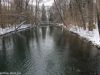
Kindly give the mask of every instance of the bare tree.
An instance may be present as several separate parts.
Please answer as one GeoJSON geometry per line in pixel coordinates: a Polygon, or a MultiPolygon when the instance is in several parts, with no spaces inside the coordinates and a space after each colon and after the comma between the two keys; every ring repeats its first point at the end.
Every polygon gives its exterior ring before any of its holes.
{"type": "Polygon", "coordinates": [[[1,0],[0,1],[0,15],[1,13],[1,8],[2,4],[1,6],[1,0]]]}
{"type": "Polygon", "coordinates": [[[41,0],[36,0],[35,12],[35,20],[34,20],[36,25],[37,25],[38,19],[39,8],[39,4],[43,1],[41,0]]]}
{"type": "Polygon", "coordinates": [[[96,0],[96,4],[97,12],[97,19],[99,30],[99,34],[100,32],[100,0],[96,0]]]}
{"type": "Polygon", "coordinates": [[[60,11],[56,2],[56,0],[54,0],[54,2],[58,12],[63,23],[63,24],[67,26],[65,22],[63,17],[62,16],[60,11]]]}
{"type": "Polygon", "coordinates": [[[41,20],[43,21],[47,21],[46,9],[45,8],[44,3],[42,6],[42,13],[41,20]]]}
{"type": "Polygon", "coordinates": [[[58,20],[60,21],[61,20],[64,24],[65,26],[67,23],[67,27],[69,24],[76,25],[77,25],[84,28],[85,30],[87,26],[89,30],[93,30],[95,27],[94,23],[95,21],[95,10],[94,12],[95,8],[95,5],[94,0],[54,0],[55,4],[53,4],[54,12],[55,15],[57,15],[56,19],[57,21],[57,17],[60,16],[58,20]]]}

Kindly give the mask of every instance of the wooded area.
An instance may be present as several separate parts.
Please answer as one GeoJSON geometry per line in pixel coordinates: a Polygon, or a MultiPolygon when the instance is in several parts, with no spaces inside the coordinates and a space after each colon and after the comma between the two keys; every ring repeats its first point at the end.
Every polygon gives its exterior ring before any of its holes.
{"type": "Polygon", "coordinates": [[[34,6],[30,4],[29,5],[30,0],[0,0],[0,26],[3,27],[10,25],[14,25],[19,23],[23,21],[26,21],[26,23],[32,23],[34,18],[34,9],[33,11],[34,7],[34,6]]]}
{"type": "Polygon", "coordinates": [[[69,24],[76,25],[77,25],[81,27],[84,27],[84,29],[89,28],[90,31],[94,29],[96,24],[97,24],[99,25],[99,29],[100,29],[100,0],[54,0],[54,3],[52,7],[51,6],[51,11],[54,11],[52,12],[56,22],[60,22],[60,24],[63,20],[63,23],[67,26],[71,25],[69,24]]]}
{"type": "MultiPolygon", "coordinates": [[[[54,0],[54,2],[52,6],[49,11],[49,20],[52,21],[56,22],[61,23],[63,22],[66,26],[70,27],[70,25],[74,25],[78,26],[77,25],[81,27],[84,27],[84,29],[89,28],[90,31],[94,29],[96,24],[98,24],[99,30],[100,28],[100,0],[54,0]]],[[[40,6],[40,2],[41,4],[42,0],[0,0],[0,25],[2,28],[6,26],[13,25],[17,24],[23,21],[26,21],[26,23],[38,23],[40,21],[41,15],[43,16],[43,14],[40,13],[44,12],[42,13],[46,14],[46,9],[45,11],[42,6],[42,9],[40,6]],[[43,9],[44,10],[41,12],[39,11],[41,10],[43,9]],[[32,4],[34,3],[35,5],[32,4]]],[[[45,16],[44,14],[45,18],[46,18],[46,15],[45,16]]],[[[44,7],[45,9],[45,6],[44,7]]]]}

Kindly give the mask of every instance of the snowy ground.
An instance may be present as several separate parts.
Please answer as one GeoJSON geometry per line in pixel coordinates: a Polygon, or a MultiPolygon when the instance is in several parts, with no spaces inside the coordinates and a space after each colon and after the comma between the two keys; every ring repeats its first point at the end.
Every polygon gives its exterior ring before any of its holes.
{"type": "MultiPolygon", "coordinates": [[[[5,29],[0,28],[0,35],[2,35],[10,32],[15,31],[18,26],[14,27],[16,26],[11,26],[13,27],[9,27],[3,28],[5,29]]],[[[31,24],[25,25],[26,24],[22,25],[17,29],[19,30],[24,29],[32,25],[29,25],[31,24]]]]}
{"type": "MultiPolygon", "coordinates": [[[[79,35],[84,38],[85,38],[89,41],[90,41],[95,45],[99,47],[100,47],[100,37],[98,27],[97,25],[96,28],[92,31],[87,30],[89,29],[84,30],[82,27],[74,26],[72,25],[70,29],[68,30],[79,35]]],[[[63,26],[63,27],[67,29],[66,26],[63,26]]],[[[61,23],[61,25],[62,25],[62,24],[61,23]]]]}
{"type": "MultiPolygon", "coordinates": [[[[84,38],[85,38],[93,43],[93,44],[98,46],[99,48],[100,46],[100,37],[98,27],[97,25],[96,27],[93,31],[89,31],[88,29],[85,30],[81,27],[70,25],[71,28],[69,29],[68,30],[77,34],[84,38]]],[[[17,30],[21,30],[27,28],[31,26],[31,24],[26,24],[28,25],[23,24],[25,25],[21,25],[19,28],[18,27],[12,26],[13,27],[9,27],[3,28],[5,29],[0,28],[0,35],[2,35],[16,30],[16,28],[17,28],[19,29],[17,30]]],[[[62,26],[67,29],[66,26],[62,25],[64,24],[59,24],[59,26],[62,26]]]]}

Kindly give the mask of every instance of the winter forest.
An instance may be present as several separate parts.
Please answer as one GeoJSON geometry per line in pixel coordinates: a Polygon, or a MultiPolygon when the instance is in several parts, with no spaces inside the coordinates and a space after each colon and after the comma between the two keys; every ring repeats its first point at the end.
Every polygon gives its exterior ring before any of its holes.
{"type": "Polygon", "coordinates": [[[43,2],[48,2],[48,0],[42,1],[44,0],[0,0],[0,27],[3,28],[8,27],[15,26],[19,24],[24,21],[25,21],[26,24],[31,24],[35,25],[33,24],[38,23],[41,21],[42,17],[46,18],[46,16],[48,21],[50,20],[57,23],[61,24],[61,23],[67,27],[67,28],[71,28],[72,26],[76,26],[81,27],[85,30],[88,29],[89,31],[93,31],[93,29],[97,28],[95,27],[99,27],[99,32],[100,30],[100,1],[98,0],[79,0],[81,1],[77,0],[50,0],[52,1],[52,5],[50,6],[44,6],[43,8],[43,2]],[[42,11],[44,14],[44,16],[41,15],[42,11]]]}
{"type": "MultiPolygon", "coordinates": [[[[77,0],[54,0],[54,4],[53,2],[52,6],[46,6],[48,7],[47,10],[49,12],[48,15],[50,15],[53,21],[59,23],[63,23],[67,26],[70,26],[70,24],[80,26],[78,27],[83,27],[84,29],[88,28],[90,31],[94,29],[95,28],[95,24],[99,24],[98,25],[99,28],[100,16],[100,1],[98,0],[79,0],[81,1],[77,0]]],[[[17,24],[25,20],[27,20],[27,23],[34,23],[36,20],[38,21],[42,20],[40,19],[41,15],[41,11],[42,9],[40,4],[44,1],[40,0],[35,0],[37,1],[33,0],[0,0],[0,24],[1,28],[5,28],[4,27],[17,24]],[[36,18],[37,16],[37,19],[36,18]]]]}
{"type": "Polygon", "coordinates": [[[100,58],[100,10],[100,0],[0,0],[0,75],[4,74],[5,75],[57,75],[100,75],[100,66],[99,62],[100,58]]]}

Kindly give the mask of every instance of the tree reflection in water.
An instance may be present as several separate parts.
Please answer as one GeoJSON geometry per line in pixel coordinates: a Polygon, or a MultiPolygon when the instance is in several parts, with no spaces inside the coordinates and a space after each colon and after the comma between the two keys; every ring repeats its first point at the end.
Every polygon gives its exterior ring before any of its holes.
{"type": "Polygon", "coordinates": [[[21,72],[22,74],[23,75],[61,75],[99,75],[99,62],[100,54],[99,50],[92,46],[87,43],[87,41],[83,41],[82,38],[79,37],[66,31],[63,31],[58,27],[37,27],[35,28],[21,32],[18,33],[10,36],[4,37],[1,39],[0,40],[1,41],[0,48],[0,72],[5,71],[17,72],[21,72]]]}

